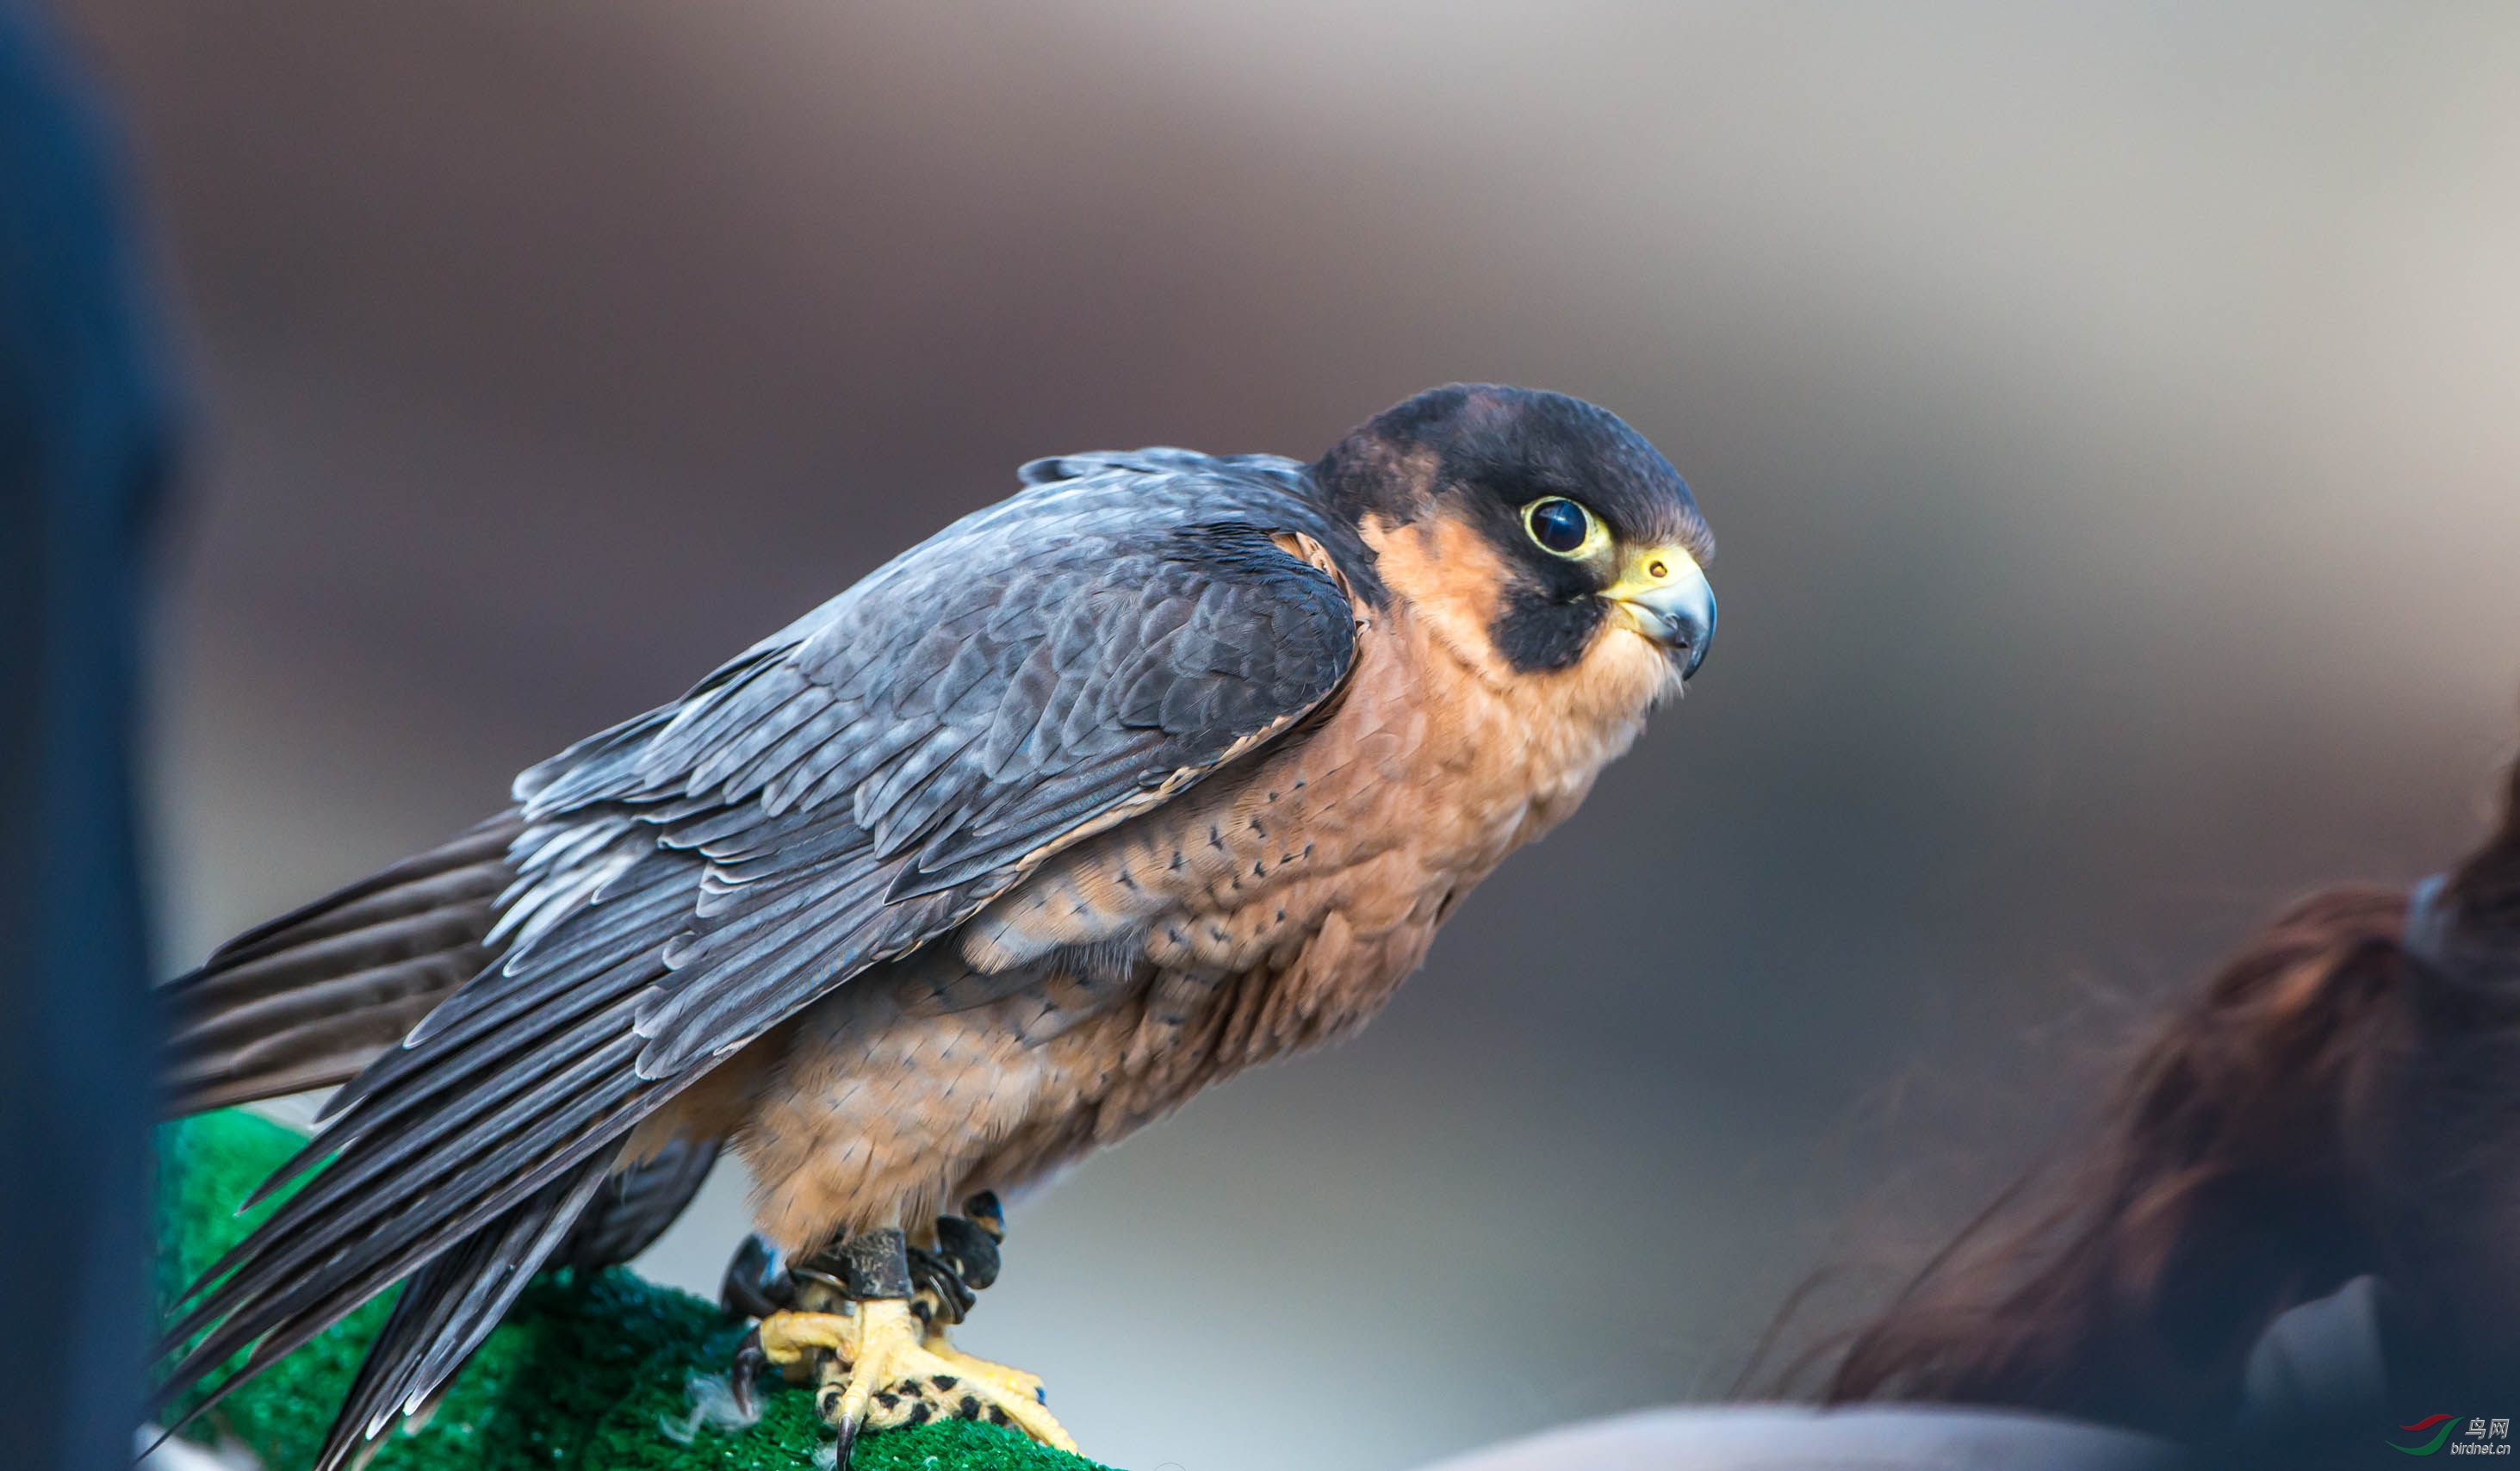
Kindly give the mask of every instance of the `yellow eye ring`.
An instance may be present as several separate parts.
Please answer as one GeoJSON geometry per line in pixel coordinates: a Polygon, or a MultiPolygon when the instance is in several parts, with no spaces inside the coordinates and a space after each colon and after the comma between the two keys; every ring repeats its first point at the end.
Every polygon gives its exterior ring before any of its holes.
{"type": "Polygon", "coordinates": [[[1608,539],[1606,530],[1597,515],[1581,504],[1565,497],[1552,496],[1536,500],[1522,508],[1522,521],[1533,543],[1552,556],[1581,561],[1598,553],[1608,539]]]}

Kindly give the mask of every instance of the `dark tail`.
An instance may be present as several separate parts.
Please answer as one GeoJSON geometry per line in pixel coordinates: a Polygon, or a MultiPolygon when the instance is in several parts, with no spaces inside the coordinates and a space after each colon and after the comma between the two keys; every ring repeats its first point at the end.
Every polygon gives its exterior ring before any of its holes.
{"type": "Polygon", "coordinates": [[[402,1415],[419,1411],[482,1342],[605,1181],[602,1162],[594,1160],[551,1183],[407,1278],[382,1330],[371,1346],[311,1471],[333,1471],[353,1461],[402,1415]]]}
{"type": "Polygon", "coordinates": [[[513,879],[506,853],[523,823],[510,814],[231,940],[202,966],[162,987],[170,1032],[161,1080],[166,1115],[176,1116],[345,1083],[494,958],[483,942],[494,921],[497,898],[513,879]]]}
{"type": "Polygon", "coordinates": [[[582,1273],[629,1262],[656,1240],[675,1222],[700,1188],[719,1155],[718,1142],[676,1137],[651,1158],[607,1177],[551,1261],[551,1266],[572,1268],[582,1273]]]}
{"type": "MultiPolygon", "coordinates": [[[[398,1027],[340,1096],[338,1116],[257,1193],[299,1185],[176,1302],[160,1352],[175,1359],[152,1402],[160,1410],[245,1350],[246,1361],[191,1411],[196,1415],[397,1280],[404,1289],[317,1461],[322,1471],[342,1467],[393,1417],[425,1403],[476,1348],[534,1271],[560,1252],[601,1190],[632,1130],[706,1069],[659,1080],[639,1077],[638,1007],[671,972],[663,957],[674,930],[656,920],[689,913],[704,865],[698,856],[656,846],[520,952],[470,975],[470,1008],[397,1047],[398,1027]]],[[[384,916],[406,901],[385,896],[437,884],[436,876],[486,866],[504,845],[488,826],[472,834],[472,856],[447,858],[465,843],[234,945],[237,970],[290,949],[293,935],[359,933],[358,913],[384,916]]],[[[586,1225],[591,1236],[640,1244],[673,1218],[705,1172],[697,1156],[666,1153],[649,1166],[666,1179],[657,1191],[626,1181],[586,1225]]]]}
{"type": "MultiPolygon", "coordinates": [[[[487,1337],[536,1271],[547,1266],[589,1271],[628,1262],[669,1227],[697,1193],[720,1152],[715,1142],[676,1139],[648,1161],[608,1174],[600,1156],[581,1164],[407,1276],[386,1322],[367,1351],[311,1471],[329,1471],[362,1462],[370,1445],[401,1416],[418,1412],[434,1398],[487,1337]]],[[[302,1322],[257,1346],[248,1367],[192,1408],[170,1431],[195,1418],[311,1335],[302,1322]]]]}
{"type": "Polygon", "coordinates": [[[417,1412],[438,1392],[496,1325],[536,1270],[545,1265],[591,1270],[629,1261],[665,1230],[694,1197],[716,1158],[717,1144],[677,1139],[652,1158],[619,1173],[607,1174],[598,1161],[582,1165],[407,1278],[386,1324],[371,1347],[326,1440],[327,1453],[312,1471],[336,1471],[400,1417],[417,1412]]]}

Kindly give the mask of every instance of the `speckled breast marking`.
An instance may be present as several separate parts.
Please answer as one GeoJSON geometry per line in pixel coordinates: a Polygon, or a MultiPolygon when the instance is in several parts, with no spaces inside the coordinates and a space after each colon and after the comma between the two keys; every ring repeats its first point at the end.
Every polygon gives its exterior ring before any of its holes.
{"type": "MultiPolygon", "coordinates": [[[[1256,965],[1284,966],[1334,908],[1357,934],[1372,936],[1435,912],[1578,805],[1601,766],[1626,748],[1669,675],[1667,660],[1640,639],[1614,629],[1594,657],[1559,679],[1496,681],[1459,653],[1437,619],[1398,605],[1366,640],[1340,705],[1320,729],[1257,759],[1247,770],[1222,772],[1176,802],[1061,855],[965,927],[961,951],[979,972],[1004,971],[1070,948],[1129,939],[1157,967],[1238,971],[1256,965]],[[1604,721],[1591,708],[1603,693],[1624,710],[1604,721]]],[[[1474,550],[1446,546],[1429,554],[1450,560],[1471,557],[1474,550]]]]}
{"type": "MultiPolygon", "coordinates": [[[[1337,1037],[1368,1020],[1419,961],[1451,904],[1510,853],[1572,812],[1603,765],[1628,746],[1666,675],[1660,653],[1624,633],[1554,681],[1495,681],[1405,602],[1378,615],[1336,709],[1315,730],[1214,777],[1169,804],[1064,852],[968,924],[958,941],[861,978],[803,1016],[740,1144],[762,1184],[765,1226],[792,1246],[843,1229],[922,1219],[978,1187],[1012,1189],[1122,1137],[1238,1068],[1337,1037]]],[[[1429,559],[1472,551],[1429,547],[1429,559]]]]}

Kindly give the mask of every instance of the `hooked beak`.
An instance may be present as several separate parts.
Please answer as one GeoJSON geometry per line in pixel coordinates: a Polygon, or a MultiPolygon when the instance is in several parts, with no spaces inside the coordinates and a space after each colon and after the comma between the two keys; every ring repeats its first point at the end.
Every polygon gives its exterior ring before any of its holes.
{"type": "Polygon", "coordinates": [[[1621,578],[1603,593],[1637,633],[1663,646],[1680,665],[1684,681],[1694,674],[1702,663],[1716,627],[1717,605],[1707,578],[1692,557],[1675,545],[1635,552],[1627,560],[1621,578]]]}

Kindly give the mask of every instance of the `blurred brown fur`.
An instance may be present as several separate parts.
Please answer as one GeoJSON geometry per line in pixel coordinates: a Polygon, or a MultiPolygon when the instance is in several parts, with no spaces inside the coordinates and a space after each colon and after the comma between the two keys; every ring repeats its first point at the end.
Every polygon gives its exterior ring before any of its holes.
{"type": "Polygon", "coordinates": [[[2393,1391],[2488,1382],[2520,1343],[2520,774],[2513,774],[2496,833],[2447,878],[2428,912],[2434,932],[2409,944],[2408,894],[2363,886],[2322,892],[2280,914],[2156,1030],[2115,1091],[2086,1145],[2008,1189],[1920,1273],[1882,1315],[1853,1335],[1824,1387],[1827,1401],[1899,1400],[2010,1405],[2089,1417],[2187,1439],[2218,1434],[2237,1411],[2247,1353],[2275,1315],[2367,1272],[2389,1285],[2393,1391]]]}

